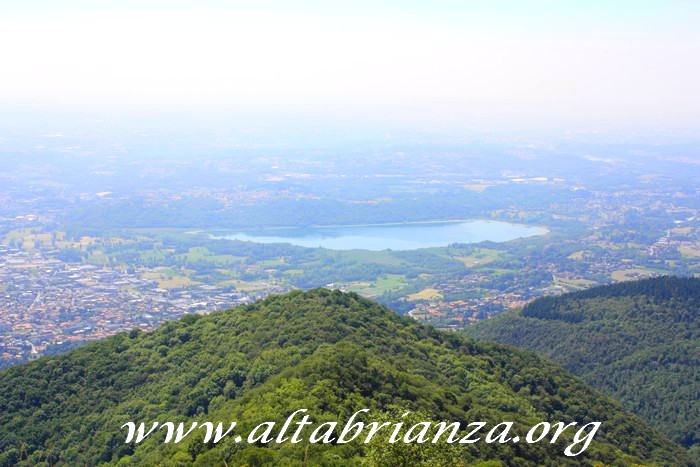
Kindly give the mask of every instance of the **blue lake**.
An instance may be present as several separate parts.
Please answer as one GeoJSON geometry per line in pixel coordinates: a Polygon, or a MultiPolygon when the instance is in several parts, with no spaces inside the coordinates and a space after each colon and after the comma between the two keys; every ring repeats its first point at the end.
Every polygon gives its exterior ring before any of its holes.
{"type": "Polygon", "coordinates": [[[282,229],[248,230],[220,234],[213,238],[221,238],[262,243],[284,243],[313,248],[320,247],[337,250],[363,249],[376,251],[389,249],[396,250],[410,250],[422,248],[446,246],[453,243],[472,243],[486,241],[501,242],[526,237],[546,234],[548,230],[543,227],[535,227],[496,221],[478,220],[465,221],[435,222],[349,226],[318,227],[282,229]]]}

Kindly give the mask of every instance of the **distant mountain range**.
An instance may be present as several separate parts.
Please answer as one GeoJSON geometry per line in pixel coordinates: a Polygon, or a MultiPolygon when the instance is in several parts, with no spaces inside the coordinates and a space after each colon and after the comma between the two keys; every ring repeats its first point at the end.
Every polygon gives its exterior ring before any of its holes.
{"type": "MultiPolygon", "coordinates": [[[[443,333],[413,321],[359,296],[320,288],[306,292],[296,291],[204,317],[191,315],[148,334],[136,330],[77,348],[65,354],[11,367],[0,374],[0,465],[267,465],[436,465],[567,465],[634,464],[691,465],[687,452],[609,399],[535,354],[492,343],[480,343],[456,334],[443,333]],[[282,421],[299,408],[306,408],[316,421],[343,420],[362,407],[384,420],[410,410],[419,418],[467,423],[514,421],[514,432],[523,433],[540,421],[587,422],[603,422],[591,446],[577,458],[564,457],[563,450],[572,435],[565,435],[557,443],[522,443],[416,446],[353,442],[342,445],[306,444],[245,444],[227,438],[216,444],[202,442],[203,432],[178,444],[163,444],[163,434],[139,444],[127,443],[122,425],[130,421],[238,421],[241,429],[249,429],[265,421],[282,421]]],[[[674,381],[685,378],[681,370],[674,381]]],[[[561,321],[522,317],[556,323],[561,321]]],[[[658,309],[652,299],[648,306],[658,309]]]]}
{"type": "Polygon", "coordinates": [[[700,279],[669,277],[654,278],[599,287],[555,297],[547,297],[533,301],[521,310],[504,313],[494,318],[469,327],[465,333],[472,337],[503,343],[534,351],[559,364],[592,386],[621,401],[624,407],[635,413],[678,443],[700,454],[700,279]]]}

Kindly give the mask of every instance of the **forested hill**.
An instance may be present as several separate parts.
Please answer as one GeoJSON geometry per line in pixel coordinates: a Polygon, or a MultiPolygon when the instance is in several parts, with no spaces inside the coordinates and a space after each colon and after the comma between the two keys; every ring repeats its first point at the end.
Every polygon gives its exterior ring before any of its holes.
{"type": "Polygon", "coordinates": [[[167,324],[153,333],[123,333],[60,355],[9,368],[0,375],[0,464],[91,465],[105,462],[126,465],[224,465],[298,464],[355,465],[364,460],[370,465],[414,465],[431,461],[433,465],[459,465],[480,460],[505,459],[510,465],[590,465],[596,462],[620,465],[649,461],[669,465],[688,465],[687,453],[613,402],[534,354],[494,344],[481,343],[426,327],[354,294],[318,289],[270,297],[257,303],[201,317],[192,315],[167,324]],[[572,438],[552,444],[509,443],[429,446],[420,449],[380,443],[336,445],[307,444],[249,445],[226,438],[218,444],[202,444],[203,432],[178,444],[162,444],[164,433],[137,445],[124,443],[126,433],[119,427],[129,421],[238,421],[242,431],[266,421],[281,421],[299,408],[307,408],[315,421],[343,420],[360,408],[369,408],[374,416],[395,418],[408,409],[424,420],[503,422],[516,421],[512,431],[523,434],[538,421],[603,422],[593,444],[580,457],[566,458],[562,452],[572,438]]]}
{"type": "Polygon", "coordinates": [[[470,336],[512,345],[537,352],[558,363],[593,386],[621,401],[626,408],[634,412],[679,443],[696,451],[700,446],[700,279],[669,277],[660,277],[645,280],[621,283],[534,301],[520,310],[505,313],[491,320],[470,327],[465,331],[470,336]]]}

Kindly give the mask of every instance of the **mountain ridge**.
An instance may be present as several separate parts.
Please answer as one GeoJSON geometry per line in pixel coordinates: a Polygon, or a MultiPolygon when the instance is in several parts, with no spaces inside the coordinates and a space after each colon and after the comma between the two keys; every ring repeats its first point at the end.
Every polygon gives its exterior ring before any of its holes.
{"type": "Polygon", "coordinates": [[[559,364],[588,383],[622,402],[627,409],[635,413],[687,448],[700,449],[700,299],[700,279],[665,276],[598,287],[583,291],[535,300],[522,309],[507,312],[488,321],[466,328],[465,334],[478,339],[498,342],[533,351],[559,364]]]}
{"type": "Polygon", "coordinates": [[[439,420],[500,422],[513,419],[519,433],[541,421],[601,421],[604,425],[587,451],[576,459],[562,456],[562,444],[474,444],[460,450],[437,448],[400,455],[440,465],[502,459],[516,465],[592,465],[597,462],[627,465],[645,462],[690,465],[686,453],[605,397],[533,354],[491,343],[481,343],[424,326],[357,295],[322,289],[272,296],[256,303],[200,317],[193,315],[168,323],[150,334],[136,330],[87,345],[61,355],[10,368],[0,374],[0,461],[7,463],[91,464],[130,465],[295,464],[304,459],[315,465],[355,465],[359,462],[380,464],[385,461],[386,445],[243,445],[225,441],[211,446],[196,439],[177,445],[160,443],[150,439],[138,445],[124,443],[124,433],[118,428],[128,421],[170,420],[175,421],[240,420],[243,429],[265,421],[282,420],[295,409],[308,408],[317,421],[343,420],[361,407],[385,416],[403,408],[439,420]]]}

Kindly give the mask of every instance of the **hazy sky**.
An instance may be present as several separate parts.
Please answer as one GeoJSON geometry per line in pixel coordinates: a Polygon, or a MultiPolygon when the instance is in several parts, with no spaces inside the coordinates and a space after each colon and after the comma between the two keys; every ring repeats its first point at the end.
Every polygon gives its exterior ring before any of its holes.
{"type": "Polygon", "coordinates": [[[0,106],[45,108],[153,110],[185,113],[191,110],[278,115],[308,115],[332,119],[367,117],[412,122],[448,123],[465,120],[617,123],[621,124],[688,125],[700,122],[700,2],[693,0],[511,0],[296,1],[58,0],[0,0],[0,106]]]}

